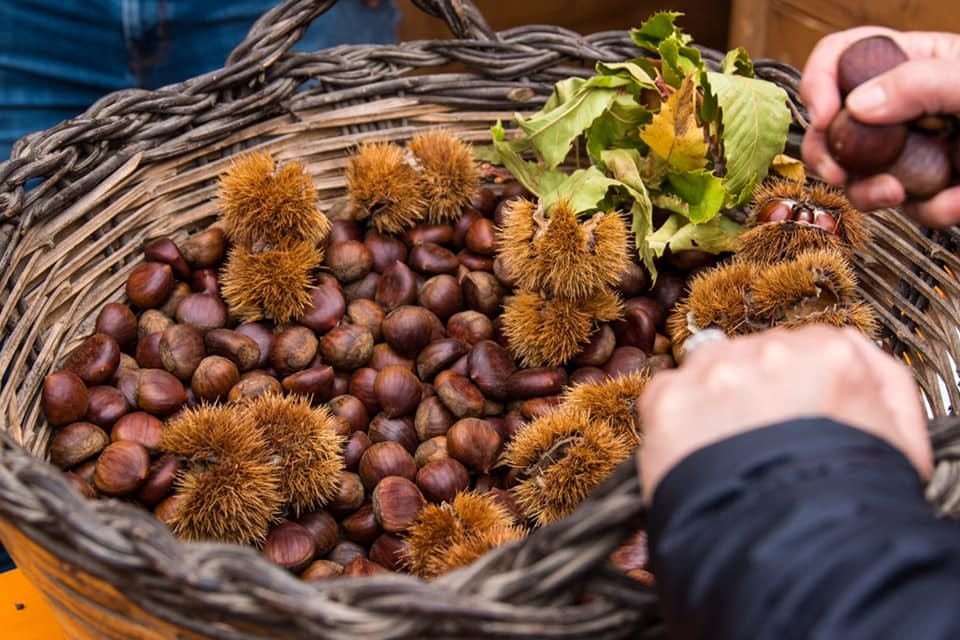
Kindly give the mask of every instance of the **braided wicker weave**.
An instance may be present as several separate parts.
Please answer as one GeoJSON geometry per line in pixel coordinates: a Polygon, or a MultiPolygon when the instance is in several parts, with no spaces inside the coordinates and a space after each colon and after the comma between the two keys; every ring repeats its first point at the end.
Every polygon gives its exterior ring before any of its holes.
{"type": "MultiPolygon", "coordinates": [[[[254,147],[270,151],[279,161],[297,159],[312,173],[326,211],[342,205],[346,154],[359,140],[403,140],[422,127],[443,124],[470,141],[486,141],[491,123],[540,107],[559,78],[591,72],[593,62],[641,56],[625,31],[584,36],[544,25],[493,33],[469,0],[414,0],[420,8],[445,20],[458,39],[403,43],[396,46],[349,46],[313,53],[288,52],[308,24],[333,4],[332,0],[289,0],[262,17],[220,70],[156,91],[123,91],[105,97],[82,116],[21,139],[0,169],[0,377],[0,537],[24,572],[43,590],[70,638],[380,638],[435,637],[571,638],[660,637],[654,595],[605,564],[611,550],[644,523],[635,469],[627,464],[572,516],[430,584],[401,574],[306,584],[268,562],[252,549],[218,544],[181,543],[148,513],[117,501],[83,501],[55,468],[43,462],[49,433],[39,414],[40,382],[91,329],[94,315],[105,302],[121,299],[126,274],[141,258],[143,242],[163,235],[179,240],[214,221],[216,179],[235,153],[254,147]],[[453,63],[466,65],[465,73],[407,73],[453,63]]],[[[960,394],[955,383],[960,262],[954,253],[960,242],[957,231],[926,233],[893,211],[881,211],[870,218],[876,242],[858,261],[864,294],[880,312],[889,345],[912,365],[929,405],[938,464],[928,497],[947,512],[960,511],[960,430],[947,417],[960,394]]],[[[797,70],[772,61],[757,61],[757,74],[788,90],[795,118],[789,145],[795,153],[805,123],[803,109],[796,100],[797,70]]],[[[715,51],[703,53],[714,65],[721,59],[715,51]]]]}

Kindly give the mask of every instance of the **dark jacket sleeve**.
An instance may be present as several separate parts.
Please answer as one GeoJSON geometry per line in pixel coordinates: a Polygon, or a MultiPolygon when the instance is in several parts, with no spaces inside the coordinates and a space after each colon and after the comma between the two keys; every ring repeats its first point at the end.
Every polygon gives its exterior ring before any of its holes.
{"type": "Polygon", "coordinates": [[[731,438],[693,453],[667,474],[655,492],[648,529],[653,569],[671,639],[708,638],[739,640],[813,638],[825,640],[894,639],[900,640],[960,638],[960,524],[937,518],[923,498],[921,481],[904,455],[883,441],[856,429],[825,419],[804,419],[779,424],[731,438]]]}

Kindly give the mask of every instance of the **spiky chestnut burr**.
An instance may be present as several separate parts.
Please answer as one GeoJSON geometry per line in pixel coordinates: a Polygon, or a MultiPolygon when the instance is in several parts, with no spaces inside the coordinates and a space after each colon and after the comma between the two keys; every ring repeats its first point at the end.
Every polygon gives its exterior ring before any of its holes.
{"type": "Polygon", "coordinates": [[[464,206],[468,205],[479,188],[480,174],[474,159],[470,146],[451,133],[441,130],[430,130],[412,137],[406,148],[413,153],[421,168],[421,187],[426,203],[427,221],[435,223],[444,223],[458,220],[463,210],[464,206]]]}
{"type": "Polygon", "coordinates": [[[335,417],[326,406],[313,407],[308,397],[298,395],[286,396],[275,393],[268,393],[246,400],[238,410],[259,429],[273,453],[281,478],[280,493],[284,502],[296,516],[322,506],[336,494],[343,469],[343,455],[344,438],[337,434],[335,417]]]}
{"type": "Polygon", "coordinates": [[[518,470],[518,484],[511,489],[524,513],[528,513],[539,527],[571,514],[601,481],[608,477],[615,467],[630,455],[635,447],[628,438],[618,434],[606,421],[593,417],[584,411],[576,411],[562,405],[531,422],[516,434],[505,450],[502,458],[508,466],[518,470]]]}
{"type": "Polygon", "coordinates": [[[536,282],[528,273],[536,266],[537,254],[534,245],[534,239],[537,228],[533,216],[543,216],[536,203],[527,199],[518,197],[510,200],[504,205],[502,225],[498,232],[497,253],[504,269],[517,288],[522,288],[518,281],[519,277],[524,277],[529,291],[536,282]]]}
{"type": "Polygon", "coordinates": [[[325,239],[331,228],[331,223],[317,207],[317,193],[310,176],[299,163],[292,162],[278,168],[268,152],[254,152],[238,157],[221,176],[218,197],[221,217],[228,237],[233,243],[249,247],[258,242],[273,245],[293,241],[304,241],[316,246],[325,239]]]}
{"type": "Polygon", "coordinates": [[[573,385],[564,394],[564,406],[570,410],[585,412],[590,418],[607,422],[614,432],[628,440],[633,445],[638,445],[642,438],[642,428],[636,403],[650,378],[648,371],[637,371],[604,380],[573,385]]]}
{"type": "Polygon", "coordinates": [[[857,302],[852,304],[825,310],[817,315],[802,316],[786,319],[777,324],[782,327],[791,328],[817,323],[840,327],[852,326],[856,328],[871,339],[878,339],[881,328],[875,312],[866,302],[857,302]]]}
{"type": "Polygon", "coordinates": [[[310,290],[312,283],[311,274],[323,261],[323,252],[310,243],[300,242],[292,245],[258,251],[239,245],[233,247],[229,253],[221,275],[221,292],[233,316],[243,322],[249,322],[267,318],[279,325],[301,317],[311,302],[310,290]]]}
{"type": "Polygon", "coordinates": [[[547,216],[543,209],[529,201],[519,199],[510,204],[505,211],[503,228],[500,234],[498,254],[506,270],[515,281],[518,288],[533,291],[540,291],[552,297],[572,299],[590,298],[595,292],[615,285],[629,260],[627,230],[622,218],[616,213],[598,213],[581,223],[567,202],[558,203],[547,216]]]}
{"type": "Polygon", "coordinates": [[[592,298],[595,292],[616,285],[629,260],[628,251],[627,229],[622,217],[617,213],[596,213],[583,222],[579,221],[576,214],[567,202],[561,202],[552,209],[549,220],[540,237],[536,240],[540,285],[537,289],[558,297],[582,300],[592,298]]]}
{"type": "Polygon", "coordinates": [[[185,461],[174,486],[180,498],[179,507],[167,523],[177,536],[186,540],[211,540],[244,544],[259,543],[265,539],[271,522],[278,516],[282,505],[278,467],[270,461],[270,449],[260,430],[256,428],[250,417],[235,411],[232,406],[203,405],[196,408],[186,409],[167,424],[160,441],[160,450],[180,457],[185,461]]]}
{"type": "Polygon", "coordinates": [[[349,160],[346,172],[347,189],[350,199],[357,206],[356,218],[361,221],[369,219],[378,232],[396,234],[412,227],[424,219],[426,204],[418,170],[412,154],[396,144],[385,142],[368,142],[360,145],[349,160]]]}
{"type": "Polygon", "coordinates": [[[464,492],[456,495],[451,502],[427,505],[420,511],[414,524],[409,528],[406,538],[407,547],[404,554],[403,563],[411,573],[425,579],[432,579],[455,569],[468,565],[488,551],[505,543],[523,538],[527,531],[521,526],[515,525],[509,511],[494,499],[493,495],[488,493],[464,492]]]}
{"type": "Polygon", "coordinates": [[[718,327],[730,336],[747,333],[753,330],[748,311],[750,288],[762,269],[753,262],[735,262],[726,263],[699,273],[690,280],[687,295],[677,303],[667,320],[666,326],[669,336],[679,352],[683,352],[683,344],[691,334],[709,327],[718,327]]]}
{"type": "Polygon", "coordinates": [[[772,264],[791,258],[801,251],[818,248],[834,248],[850,259],[854,250],[864,248],[869,238],[863,213],[853,207],[843,194],[836,188],[820,183],[808,185],[784,179],[775,179],[764,182],[755,191],[747,231],[740,235],[736,259],[762,264],[772,264]]]}
{"type": "Polygon", "coordinates": [[[526,367],[553,366],[565,363],[578,353],[589,340],[598,323],[615,320],[621,315],[622,303],[617,294],[605,289],[598,289],[589,299],[577,301],[557,298],[551,298],[535,293],[521,291],[505,302],[502,317],[504,334],[507,338],[510,352],[526,367]]]}
{"type": "Polygon", "coordinates": [[[853,269],[840,253],[830,250],[815,250],[802,253],[792,260],[768,266],[759,275],[752,287],[751,304],[756,318],[772,326],[797,326],[819,322],[843,325],[852,320],[869,335],[873,334],[877,324],[868,307],[863,306],[857,290],[857,280],[853,269]],[[857,312],[851,317],[848,310],[855,305],[860,305],[857,312]]]}

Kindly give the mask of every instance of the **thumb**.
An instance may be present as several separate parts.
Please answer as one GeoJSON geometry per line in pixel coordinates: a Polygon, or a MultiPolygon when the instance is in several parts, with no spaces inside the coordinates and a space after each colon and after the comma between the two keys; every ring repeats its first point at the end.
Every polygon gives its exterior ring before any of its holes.
{"type": "Polygon", "coordinates": [[[923,59],[908,61],[860,85],[847,96],[845,105],[854,117],[866,123],[892,123],[906,121],[925,114],[960,114],[960,60],[923,59]]]}

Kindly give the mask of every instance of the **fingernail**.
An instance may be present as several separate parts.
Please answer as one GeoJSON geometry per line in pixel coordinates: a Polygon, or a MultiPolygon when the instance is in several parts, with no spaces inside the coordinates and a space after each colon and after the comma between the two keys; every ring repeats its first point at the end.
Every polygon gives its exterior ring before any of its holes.
{"type": "Polygon", "coordinates": [[[847,98],[846,105],[849,109],[862,114],[878,110],[883,109],[887,102],[887,95],[883,86],[876,83],[859,88],[851,93],[847,98]]]}

